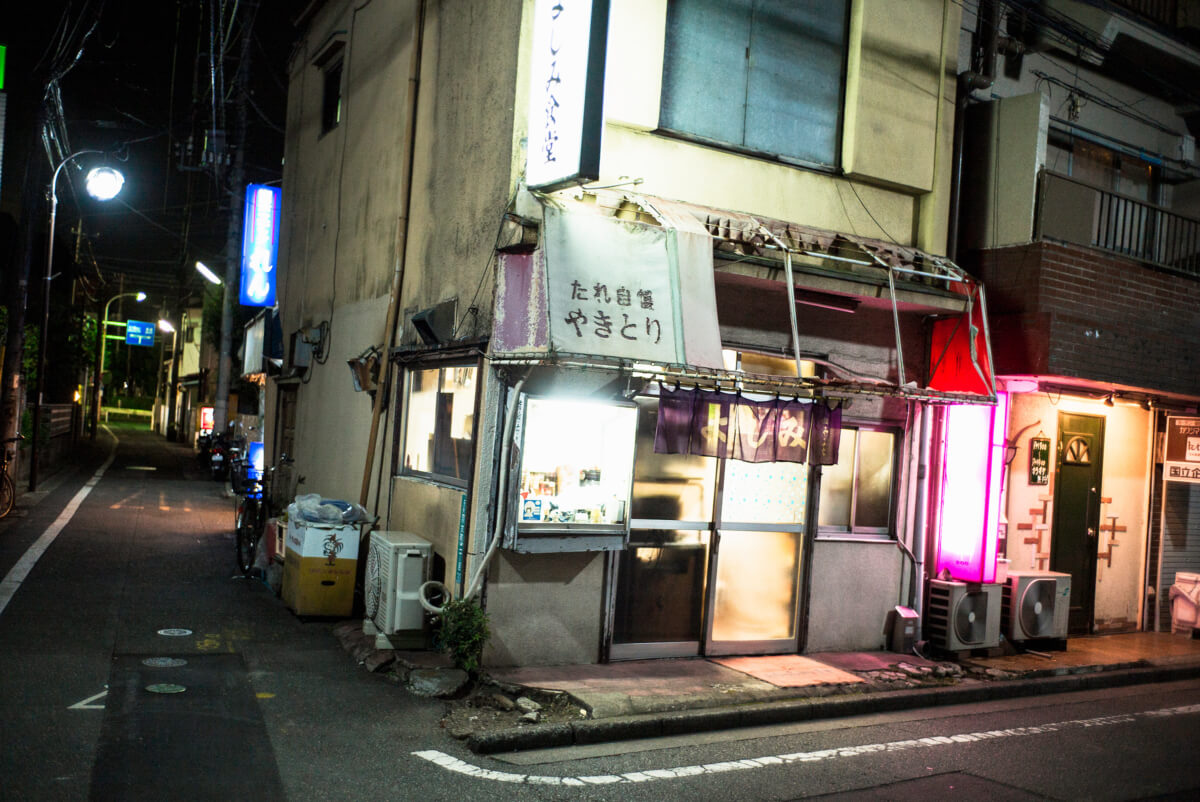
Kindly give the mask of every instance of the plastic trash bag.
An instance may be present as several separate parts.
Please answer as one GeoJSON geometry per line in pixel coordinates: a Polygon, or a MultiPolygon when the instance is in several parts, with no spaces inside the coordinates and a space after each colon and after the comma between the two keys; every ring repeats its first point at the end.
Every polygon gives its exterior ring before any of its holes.
{"type": "Polygon", "coordinates": [[[299,516],[305,521],[318,523],[342,525],[356,523],[368,518],[367,511],[361,505],[340,500],[323,498],[318,494],[306,494],[296,497],[295,502],[299,516]]]}

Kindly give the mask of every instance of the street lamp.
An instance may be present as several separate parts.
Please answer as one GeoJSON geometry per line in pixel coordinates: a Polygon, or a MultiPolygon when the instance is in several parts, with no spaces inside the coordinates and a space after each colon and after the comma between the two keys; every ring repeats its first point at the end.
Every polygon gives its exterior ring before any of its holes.
{"type": "MultiPolygon", "coordinates": [[[[164,384],[164,372],[168,381],[172,373],[166,370],[165,361],[165,338],[160,338],[160,351],[159,368],[156,386],[154,408],[155,426],[159,422],[160,408],[160,391],[165,391],[164,384]]],[[[176,340],[177,336],[175,326],[161,313],[157,323],[158,329],[165,334],[170,333],[172,338],[171,362],[175,361],[176,340]]],[[[168,394],[163,392],[162,403],[167,403],[168,394]]],[[[162,434],[167,435],[165,422],[162,434]]]]}
{"type": "MultiPolygon", "coordinates": [[[[50,213],[47,264],[43,294],[43,316],[38,347],[37,382],[36,405],[34,411],[30,466],[29,488],[31,492],[36,490],[38,476],[39,446],[45,379],[46,342],[48,333],[51,281],[53,277],[53,259],[57,204],[56,186],[59,175],[65,165],[81,155],[102,152],[97,150],[79,150],[65,158],[55,167],[50,187],[50,213]]],[[[95,199],[103,201],[110,200],[120,192],[124,182],[124,176],[116,169],[106,166],[99,166],[89,170],[85,180],[86,191],[95,199]]]]}
{"type": "Polygon", "coordinates": [[[121,293],[111,297],[105,305],[102,317],[98,322],[96,341],[96,368],[93,378],[92,396],[91,427],[90,438],[94,440],[97,432],[100,403],[101,379],[104,367],[108,319],[108,313],[112,303],[120,298],[133,297],[140,303],[147,297],[144,292],[121,293]]]}
{"type": "Polygon", "coordinates": [[[196,270],[207,280],[213,284],[220,285],[222,282],[221,278],[214,273],[211,269],[206,266],[203,262],[197,261],[195,265],[196,270]]]}

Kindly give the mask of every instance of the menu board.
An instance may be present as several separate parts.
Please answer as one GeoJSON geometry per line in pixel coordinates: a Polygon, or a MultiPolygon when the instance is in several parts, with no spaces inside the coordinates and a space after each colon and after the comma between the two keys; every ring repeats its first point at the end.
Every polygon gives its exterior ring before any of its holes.
{"type": "Polygon", "coordinates": [[[1049,484],[1050,451],[1051,441],[1047,438],[1030,438],[1030,450],[1029,483],[1033,485],[1045,485],[1049,484]]]}

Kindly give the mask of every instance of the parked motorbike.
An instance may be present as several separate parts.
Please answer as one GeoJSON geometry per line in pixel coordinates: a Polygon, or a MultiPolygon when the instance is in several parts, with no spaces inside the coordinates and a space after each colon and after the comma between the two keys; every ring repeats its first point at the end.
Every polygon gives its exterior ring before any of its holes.
{"type": "Polygon", "coordinates": [[[231,461],[240,456],[240,444],[236,439],[228,438],[222,435],[214,435],[210,449],[210,468],[212,479],[222,481],[228,478],[231,461]]]}

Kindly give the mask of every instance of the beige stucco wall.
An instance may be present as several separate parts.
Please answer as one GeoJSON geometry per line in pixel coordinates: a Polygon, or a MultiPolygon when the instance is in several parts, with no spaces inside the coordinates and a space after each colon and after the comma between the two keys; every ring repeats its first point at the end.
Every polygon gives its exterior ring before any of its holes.
{"type": "MultiPolygon", "coordinates": [[[[1141,583],[1145,567],[1149,483],[1147,455],[1153,451],[1149,430],[1150,413],[1124,401],[1107,408],[1102,401],[1058,394],[1032,393],[1013,395],[1009,426],[1009,439],[1016,437],[1016,451],[1009,468],[1005,506],[1008,525],[1008,555],[1013,569],[1052,568],[1048,560],[1037,562],[1038,545],[1023,540],[1037,536],[1038,529],[1020,530],[1018,524],[1027,523],[1037,527],[1044,520],[1030,511],[1045,509],[1048,513],[1044,523],[1053,527],[1053,475],[1059,411],[1105,417],[1105,428],[1101,496],[1112,500],[1101,505],[1101,526],[1111,526],[1110,516],[1117,516],[1116,525],[1126,530],[1115,535],[1119,545],[1113,550],[1112,565],[1101,558],[1096,575],[1095,620],[1098,631],[1128,629],[1137,626],[1141,605],[1141,583]],[[1029,485],[1029,439],[1036,436],[1051,439],[1051,485],[1045,486],[1029,485]]],[[[1106,552],[1113,535],[1102,530],[1098,537],[1098,552],[1106,552]]],[[[1041,553],[1050,553],[1051,528],[1042,532],[1041,553]]]]}
{"type": "MultiPolygon", "coordinates": [[[[347,361],[361,353],[368,345],[379,343],[388,298],[384,297],[341,306],[334,317],[328,342],[329,356],[325,364],[313,364],[308,382],[299,386],[294,452],[295,470],[306,478],[298,493],[318,493],[325,497],[357,502],[360,496],[372,415],[372,399],[366,392],[355,392],[347,361]]],[[[380,437],[380,450],[376,450],[374,476],[378,476],[378,462],[381,457],[390,465],[389,438],[380,437]]],[[[374,480],[367,507],[374,507],[374,480]]],[[[275,407],[272,403],[267,409],[273,417],[275,407]]],[[[267,431],[273,429],[273,421],[267,421],[267,431]]]]}
{"type": "MultiPolygon", "coordinates": [[[[949,151],[953,128],[953,84],[947,90],[945,77],[956,73],[957,51],[952,45],[960,26],[961,10],[955,3],[929,0],[905,4],[902,15],[884,0],[853,1],[843,140],[843,167],[856,181],[686,142],[652,132],[658,127],[666,11],[666,0],[614,0],[610,24],[605,93],[605,126],[601,159],[600,184],[642,179],[634,191],[757,214],[823,228],[912,244],[943,254],[949,193],[949,151]]],[[[525,121],[518,116],[518,138],[524,137],[525,121]]]]}
{"type": "Polygon", "coordinates": [[[900,594],[902,565],[901,552],[895,543],[886,541],[862,541],[816,540],[812,554],[808,639],[805,650],[809,652],[863,650],[879,650],[886,646],[885,625],[888,612],[901,603],[900,594]]]}

